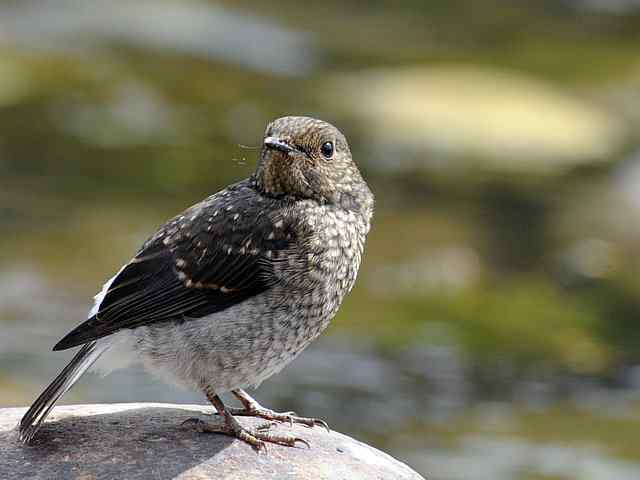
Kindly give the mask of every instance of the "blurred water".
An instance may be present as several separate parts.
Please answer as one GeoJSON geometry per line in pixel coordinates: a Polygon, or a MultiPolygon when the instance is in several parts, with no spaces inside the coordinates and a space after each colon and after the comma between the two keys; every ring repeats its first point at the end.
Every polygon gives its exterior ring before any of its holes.
{"type": "Polygon", "coordinates": [[[96,50],[113,45],[127,45],[138,48],[173,52],[184,55],[202,56],[206,59],[229,62],[268,73],[295,75],[306,73],[311,69],[314,61],[311,39],[309,35],[279,26],[261,17],[198,2],[169,3],[151,0],[138,1],[134,5],[116,2],[85,1],[79,4],[73,1],[59,0],[54,2],[26,2],[0,6],[0,29],[3,43],[19,48],[60,51],[66,54],[73,53],[96,54],[96,50]]]}

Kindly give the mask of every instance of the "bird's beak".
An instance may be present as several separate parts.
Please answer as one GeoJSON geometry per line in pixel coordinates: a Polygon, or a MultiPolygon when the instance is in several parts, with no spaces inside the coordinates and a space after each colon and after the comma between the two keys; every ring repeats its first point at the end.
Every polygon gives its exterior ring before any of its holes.
{"type": "Polygon", "coordinates": [[[298,150],[286,142],[280,139],[273,137],[266,137],[263,142],[263,143],[267,148],[280,151],[284,153],[297,152],[298,150]]]}

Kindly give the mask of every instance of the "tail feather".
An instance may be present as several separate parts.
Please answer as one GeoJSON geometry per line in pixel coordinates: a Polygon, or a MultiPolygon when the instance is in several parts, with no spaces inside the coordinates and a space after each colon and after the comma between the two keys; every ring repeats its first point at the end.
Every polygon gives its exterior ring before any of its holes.
{"type": "Polygon", "coordinates": [[[73,358],[55,379],[42,393],[32,405],[23,417],[20,423],[19,428],[20,439],[25,443],[30,443],[39,429],[41,425],[55,404],[76,382],[82,375],[100,356],[111,345],[107,342],[100,342],[93,341],[83,345],[73,358]]]}

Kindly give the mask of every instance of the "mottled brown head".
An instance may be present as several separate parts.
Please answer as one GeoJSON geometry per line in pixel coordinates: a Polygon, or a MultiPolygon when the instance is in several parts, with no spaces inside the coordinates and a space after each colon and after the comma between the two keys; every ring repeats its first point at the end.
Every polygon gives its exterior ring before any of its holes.
{"type": "Polygon", "coordinates": [[[267,126],[260,158],[255,177],[259,188],[267,195],[315,199],[322,203],[338,203],[349,209],[370,208],[372,204],[372,195],[352,159],[348,144],[343,134],[333,125],[314,118],[289,116],[276,119],[267,126]]]}

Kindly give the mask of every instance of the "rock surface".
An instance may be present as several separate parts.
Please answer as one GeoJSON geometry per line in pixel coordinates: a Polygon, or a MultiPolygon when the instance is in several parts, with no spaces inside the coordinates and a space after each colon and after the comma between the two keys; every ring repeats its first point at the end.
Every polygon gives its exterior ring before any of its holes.
{"type": "MultiPolygon", "coordinates": [[[[423,478],[405,465],[386,454],[337,432],[328,433],[322,428],[309,428],[282,424],[272,427],[301,436],[311,443],[311,450],[303,446],[292,448],[270,445],[267,453],[258,453],[249,446],[230,437],[216,434],[200,434],[179,425],[188,418],[211,415],[213,410],[204,406],[163,404],[134,403],[130,404],[62,406],[55,408],[32,445],[26,447],[18,440],[15,428],[26,408],[0,408],[0,479],[104,479],[168,479],[267,480],[274,479],[419,480],[423,478]]],[[[258,419],[240,418],[243,425],[257,425],[264,422],[258,419]]],[[[217,422],[222,420],[216,416],[210,416],[207,420],[217,422]]]]}

